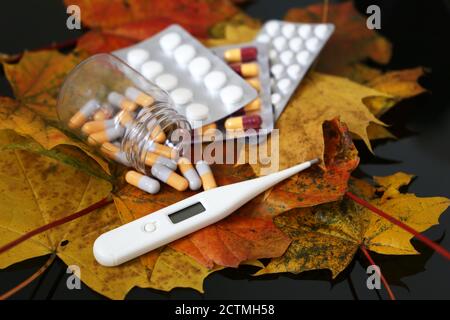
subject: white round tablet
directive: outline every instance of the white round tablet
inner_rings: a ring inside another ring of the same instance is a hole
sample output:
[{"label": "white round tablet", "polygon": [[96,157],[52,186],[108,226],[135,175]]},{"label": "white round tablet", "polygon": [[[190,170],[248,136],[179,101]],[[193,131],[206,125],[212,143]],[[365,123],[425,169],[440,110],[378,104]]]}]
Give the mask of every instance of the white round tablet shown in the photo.
[{"label": "white round tablet", "polygon": [[143,76],[149,80],[151,80],[156,76],[160,74],[164,71],[164,67],[163,66],[160,62],[151,60],[146,62],[142,64],[141,68],[141,72]]},{"label": "white round tablet", "polygon": [[270,41],[270,36],[269,36],[266,34],[262,34],[258,36],[256,40],[259,42],[264,43],[269,43]]},{"label": "white round tablet", "polygon": [[277,93],[273,93],[275,94],[272,94],[271,99],[272,104],[278,104],[281,100],[281,95]]},{"label": "white round tablet", "polygon": [[309,63],[310,57],[310,53],[308,51],[304,50],[299,53],[298,53],[296,57],[298,62],[302,65],[307,65]]},{"label": "white round tablet", "polygon": [[303,40],[299,37],[294,37],[296,38],[292,38],[289,42],[289,48],[294,51],[299,51],[301,48],[303,44]]},{"label": "white round tablet", "polygon": [[170,93],[170,95],[173,100],[175,104],[179,105],[183,105],[187,103],[192,101],[193,95],[192,91],[186,88],[177,88]]},{"label": "white round tablet", "polygon": [[220,96],[222,100],[225,104],[232,104],[237,102],[241,100],[243,96],[243,90],[241,87],[234,85],[228,85],[221,90],[220,95]]},{"label": "white round tablet", "polygon": [[206,106],[202,104],[197,103],[193,103],[186,107],[186,117],[190,120],[194,121],[195,120],[204,120],[208,118],[209,112],[209,108]]},{"label": "white round tablet", "polygon": [[160,38],[159,42],[162,49],[167,53],[169,53],[173,51],[181,42],[181,37],[178,33],[174,32],[172,32],[166,34]]},{"label": "white round tablet", "polygon": [[270,36],[274,36],[275,35],[279,32],[280,26],[278,22],[275,21],[271,21],[266,24],[266,31]]},{"label": "white round tablet", "polygon": [[301,25],[298,30],[298,34],[303,38],[306,39],[310,34],[312,29],[310,25],[308,25],[304,24],[306,25]]},{"label": "white round tablet", "polygon": [[314,30],[314,33],[318,38],[323,39],[325,38],[327,34],[328,28],[326,25],[321,24],[321,25],[316,26]]},{"label": "white round tablet", "polygon": [[205,86],[210,90],[217,90],[221,88],[225,85],[227,79],[225,73],[221,71],[212,71],[205,76],[204,81]]},{"label": "white round tablet", "polygon": [[306,41],[305,45],[307,49],[313,52],[316,52],[319,48],[319,41],[318,39],[314,37],[315,38],[311,38]]},{"label": "white round tablet", "polygon": [[294,34],[295,30],[295,26],[292,24],[285,24],[282,28],[281,32],[285,37],[289,38]]},{"label": "white round tablet", "polygon": [[280,59],[283,64],[288,65],[291,63],[294,57],[294,53],[292,51],[288,50],[284,51],[280,54]]},{"label": "white round tablet", "polygon": [[276,79],[280,78],[284,70],[284,66],[281,64],[276,64],[272,66],[270,71]]},{"label": "white round tablet", "polygon": [[164,90],[169,91],[173,89],[177,86],[178,82],[177,76],[176,78],[175,76],[165,73],[167,74],[163,74],[157,77],[155,80],[156,85],[158,86]]},{"label": "white round tablet", "polygon": [[130,66],[136,69],[150,57],[150,55],[148,51],[144,49],[138,48],[130,50],[127,54],[127,61]]},{"label": "white round tablet", "polygon": [[290,88],[291,84],[291,80],[287,78],[282,78],[278,83],[278,87],[282,93],[286,94]]},{"label": "white round tablet", "polygon": [[273,49],[272,48],[269,52],[269,58],[272,63],[277,59],[278,55],[277,51]]},{"label": "white round tablet", "polygon": [[184,44],[175,49],[174,53],[174,57],[178,64],[182,65],[183,66],[190,62],[195,56],[196,52],[195,48],[192,45],[188,44]]},{"label": "white round tablet", "polygon": [[301,69],[300,65],[296,64],[292,65],[287,68],[287,74],[293,79],[298,79],[298,78],[300,75]]},{"label": "white round tablet", "polygon": [[279,51],[283,50],[286,46],[287,41],[285,37],[279,36],[274,39],[272,43],[276,50],[277,49]]},{"label": "white round tablet", "polygon": [[193,76],[198,78],[202,77],[207,73],[208,73],[211,68],[211,63],[207,58],[203,57],[196,57],[189,63],[188,68],[190,72]]}]

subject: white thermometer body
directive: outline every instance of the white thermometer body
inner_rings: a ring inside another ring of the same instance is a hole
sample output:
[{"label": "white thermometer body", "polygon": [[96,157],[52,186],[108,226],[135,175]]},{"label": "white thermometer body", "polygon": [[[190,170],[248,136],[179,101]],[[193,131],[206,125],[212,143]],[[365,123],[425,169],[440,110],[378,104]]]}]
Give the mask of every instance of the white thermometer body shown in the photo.
[{"label": "white thermometer body", "polygon": [[203,228],[224,218],[264,191],[285,179],[309,167],[319,161],[315,159],[269,175],[204,191],[195,195],[105,233],[96,239],[93,248],[94,256],[99,263],[105,266],[116,266]]}]

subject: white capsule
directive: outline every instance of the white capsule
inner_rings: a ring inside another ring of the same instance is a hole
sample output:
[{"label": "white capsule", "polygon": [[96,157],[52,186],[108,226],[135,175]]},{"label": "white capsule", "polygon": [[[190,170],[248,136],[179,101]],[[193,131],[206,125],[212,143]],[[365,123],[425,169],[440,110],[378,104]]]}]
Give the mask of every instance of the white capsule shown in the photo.
[{"label": "white capsule", "polygon": [[296,38],[292,38],[289,42],[289,48],[294,51],[298,51],[302,48],[303,42],[303,40],[299,37],[294,37]]},{"label": "white capsule", "polygon": [[159,42],[162,49],[167,53],[171,53],[181,42],[181,37],[178,33],[173,32],[166,34],[160,38]]},{"label": "white capsule", "polygon": [[272,104],[276,105],[277,104],[281,101],[281,95],[277,93],[275,93],[271,95],[271,100]]},{"label": "white capsule", "polygon": [[194,77],[199,78],[203,77],[204,75],[210,71],[211,67],[211,63],[207,58],[203,57],[196,57],[189,63],[188,68],[190,72]]},{"label": "white capsule", "polygon": [[261,43],[269,43],[270,41],[270,36],[269,36],[266,34],[262,34],[257,37],[257,41]]},{"label": "white capsule", "polygon": [[298,34],[303,38],[305,39],[308,38],[311,32],[311,26],[306,24],[302,25],[301,25],[298,30]]},{"label": "white capsule", "polygon": [[302,65],[305,66],[309,64],[310,58],[310,53],[308,51],[304,50],[299,53],[298,53],[296,57],[298,62]]},{"label": "white capsule", "polygon": [[316,26],[314,30],[314,33],[318,38],[323,39],[325,38],[328,32],[328,28],[327,25],[322,24],[317,26]]},{"label": "white capsule", "polygon": [[282,74],[284,71],[284,66],[281,64],[276,64],[271,67],[271,72],[276,79],[280,78]]},{"label": "white capsule", "polygon": [[225,104],[233,104],[239,102],[242,98],[244,94],[242,88],[238,86],[234,85],[229,85],[220,90],[220,96],[222,100]]},{"label": "white capsule", "polygon": [[291,63],[294,57],[294,53],[292,51],[286,50],[288,51],[283,51],[280,55],[280,59],[283,64],[288,65]]},{"label": "white capsule", "polygon": [[271,21],[267,23],[265,29],[267,33],[271,36],[272,36],[276,35],[279,31],[280,27],[278,22],[274,21]]},{"label": "white capsule", "polygon": [[305,45],[307,49],[311,51],[311,52],[315,52],[319,49],[319,45],[320,43],[318,39],[314,37],[307,40]]},{"label": "white capsule", "polygon": [[225,73],[221,71],[212,71],[205,76],[204,81],[205,86],[211,91],[218,90],[224,86],[227,80]]},{"label": "white capsule", "polygon": [[174,57],[176,61],[179,65],[184,66],[188,64],[195,56],[196,52],[195,48],[192,45],[188,44],[184,44],[175,49],[174,53]]},{"label": "white capsule", "polygon": [[129,51],[127,55],[127,61],[130,66],[136,69],[140,67],[145,61],[149,59],[150,56],[148,51],[144,49],[140,48],[136,48]]},{"label": "white capsule", "polygon": [[292,24],[288,24],[290,23],[286,24],[282,27],[282,33],[285,37],[289,38],[294,34],[295,30],[295,26]]},{"label": "white capsule", "polygon": [[164,90],[169,91],[173,89],[177,86],[178,82],[178,78],[173,75],[169,74],[163,74],[159,76],[155,79],[155,84]]},{"label": "white capsule", "polygon": [[189,120],[194,121],[204,120],[208,118],[209,114],[209,108],[206,106],[202,104],[197,103],[193,103],[186,107],[186,116]]},{"label": "white capsule", "polygon": [[170,93],[170,95],[173,100],[175,104],[179,105],[183,105],[192,101],[193,97],[193,95],[192,91],[186,88],[177,88]]},{"label": "white capsule", "polygon": [[282,93],[287,94],[291,86],[291,80],[287,78],[282,78],[278,83],[278,87]]},{"label": "white capsule", "polygon": [[160,62],[156,61],[146,61],[141,67],[141,72],[143,76],[149,80],[151,80],[155,77],[160,74],[164,71],[164,67],[163,66]]},{"label": "white capsule", "polygon": [[285,49],[287,41],[285,37],[279,36],[274,39],[272,43],[276,50],[281,51]]},{"label": "white capsule", "polygon": [[292,65],[287,68],[287,74],[293,79],[298,79],[298,78],[300,75],[301,69],[300,65],[296,64]]}]

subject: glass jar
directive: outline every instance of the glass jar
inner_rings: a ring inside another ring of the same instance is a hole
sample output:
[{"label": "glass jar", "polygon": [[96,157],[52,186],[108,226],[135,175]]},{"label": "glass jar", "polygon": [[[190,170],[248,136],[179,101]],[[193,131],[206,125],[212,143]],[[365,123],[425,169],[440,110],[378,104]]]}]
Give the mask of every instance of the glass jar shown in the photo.
[{"label": "glass jar", "polygon": [[190,143],[191,127],[186,118],[174,109],[174,105],[168,93],[148,80],[121,60],[110,54],[97,54],[87,59],[74,68],[64,81],[59,94],[57,106],[58,117],[63,125],[70,131],[88,143],[98,148],[107,157],[123,163],[145,174],[148,166],[155,161],[155,154],[174,161],[183,154],[184,150]]}]

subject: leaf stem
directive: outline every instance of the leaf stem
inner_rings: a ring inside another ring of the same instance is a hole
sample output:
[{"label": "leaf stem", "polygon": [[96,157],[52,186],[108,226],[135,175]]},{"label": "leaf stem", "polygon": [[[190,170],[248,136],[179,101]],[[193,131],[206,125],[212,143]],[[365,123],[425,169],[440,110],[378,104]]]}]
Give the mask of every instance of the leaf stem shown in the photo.
[{"label": "leaf stem", "polygon": [[38,234],[53,228],[74,220],[86,215],[95,210],[103,207],[113,202],[113,200],[108,196],[95,203],[88,207],[84,209],[52,222],[37,228],[28,232],[24,234],[18,238],[0,247],[0,254],[1,254],[10,249],[14,247],[28,239]]},{"label": "leaf stem", "polygon": [[438,244],[434,242],[414,229],[397,219],[374,206],[365,200],[348,191],[347,190],[346,196],[357,203],[363,206],[394,224],[399,227],[415,236],[419,240],[450,261],[450,252]]},{"label": "leaf stem", "polygon": [[[396,300],[396,299],[387,281],[384,277],[379,268],[375,268],[376,271],[380,277],[383,284],[386,289],[391,300]],[[374,261],[370,255],[367,249],[364,244],[361,244],[360,247],[361,250],[371,265],[376,266],[376,265]]]},{"label": "leaf stem", "polygon": [[57,254],[53,253],[52,253],[50,257],[45,264],[29,277],[20,283],[16,286],[0,296],[0,300],[4,300],[10,297],[25,287],[41,275],[48,269],[55,259]]}]

